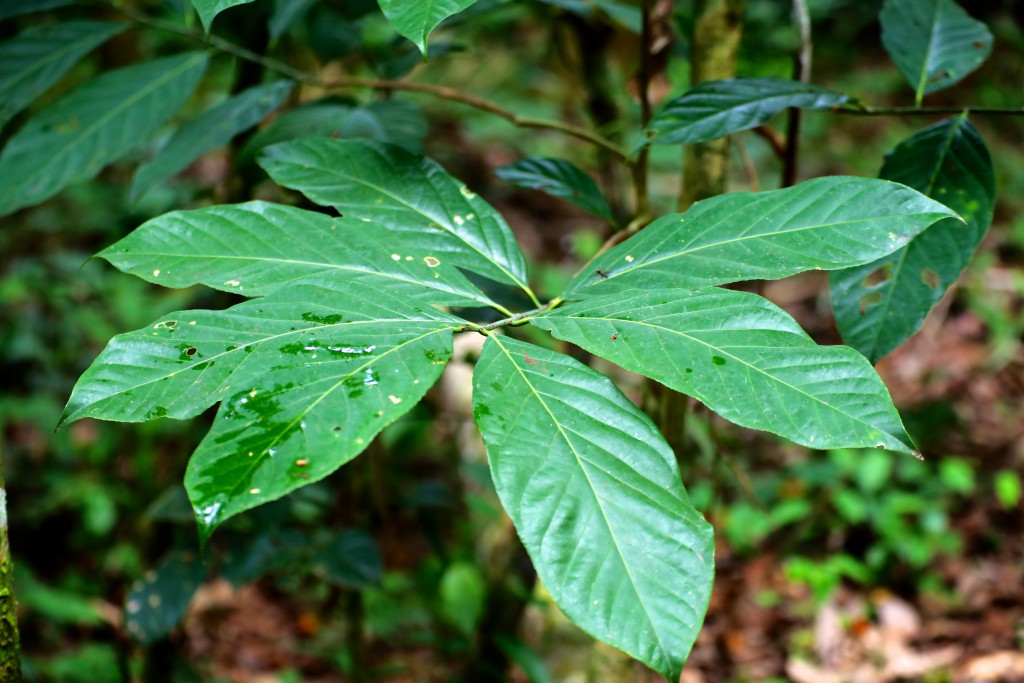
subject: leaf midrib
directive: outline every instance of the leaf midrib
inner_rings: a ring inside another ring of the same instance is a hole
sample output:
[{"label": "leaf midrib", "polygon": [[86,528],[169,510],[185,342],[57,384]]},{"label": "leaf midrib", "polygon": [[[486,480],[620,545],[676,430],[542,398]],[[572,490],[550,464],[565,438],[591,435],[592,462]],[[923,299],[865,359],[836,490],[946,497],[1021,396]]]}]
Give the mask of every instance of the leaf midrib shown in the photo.
[{"label": "leaf midrib", "polygon": [[179,66],[143,86],[139,91],[122,101],[120,105],[112,108],[91,125],[81,129],[78,135],[70,139],[66,145],[43,166],[37,169],[35,173],[27,174],[12,195],[12,197],[23,191],[25,187],[47,171],[55,164],[64,160],[70,153],[96,130],[109,122],[113,118],[127,110],[138,102],[181,74],[195,66],[200,60],[206,60],[206,54],[198,53],[192,57],[188,59]]},{"label": "leaf midrib", "polygon": [[[654,324],[638,321],[612,317],[593,316],[586,319],[593,320],[602,320],[613,322],[620,327],[631,325],[641,326],[663,331],[680,336],[731,358],[746,367],[753,370],[776,383],[789,388],[828,409],[833,412],[843,415],[871,429],[879,429],[861,418],[842,411],[836,407],[775,376],[721,348],[680,331]],[[578,323],[581,319],[566,315],[562,320],[571,320]],[[903,443],[902,439],[888,432],[883,432],[896,439],[898,443]],[[904,444],[912,453],[917,451],[908,445]],[[775,347],[782,351],[786,347]],[[545,316],[551,318],[556,318],[560,316]]]},{"label": "leaf midrib", "polygon": [[[243,344],[239,344],[233,349],[215,354],[203,359],[200,363],[207,363],[241,351],[248,345],[260,345],[292,335],[301,335],[313,330],[321,330],[329,328],[338,328],[348,325],[391,323],[414,323],[441,322],[433,319],[397,318],[395,319],[379,319],[360,321],[352,321],[306,327],[281,333]],[[98,404],[120,396],[126,393],[175,376],[198,365],[198,363],[193,363],[156,378],[139,383],[105,396],[98,400],[93,402],[60,421],[60,425],[80,418],[80,413]],[[457,326],[445,325],[442,329],[457,329]],[[376,357],[380,358],[390,352],[390,350]],[[234,340],[221,340],[227,343],[234,343]],[[202,340],[206,341],[218,341],[216,340]]]},{"label": "leaf midrib", "polygon": [[[263,462],[264,456],[294,429],[319,403],[345,383],[350,378],[359,374],[389,355],[396,352],[409,345],[427,338],[432,335],[453,329],[447,326],[434,329],[416,337],[407,340],[368,360],[358,367],[344,375],[329,388],[320,394],[308,407],[303,410],[286,426],[279,431],[268,445],[255,457],[251,458],[251,463],[243,472],[243,476],[239,477],[236,486],[230,489],[230,495],[232,499],[247,486],[243,482],[247,481],[257,466]],[[257,422],[259,418],[249,421],[246,427],[250,427]],[[329,381],[330,378],[322,378],[317,381]]]},{"label": "leaf midrib", "polygon": [[[781,92],[777,91],[760,96],[744,99],[724,108],[710,109],[710,105],[706,105],[709,109],[703,112],[697,110],[693,104],[686,107],[698,115],[694,118],[686,119],[680,115],[674,120],[688,122],[692,125],[713,120],[718,117],[723,117],[748,105],[754,105],[763,104],[775,99],[784,99],[807,95],[821,96],[835,94],[828,91],[821,92],[807,89],[794,89],[788,92]],[[701,97],[720,95],[730,95],[734,101],[744,95],[733,93],[721,93],[704,92],[695,94]],[[673,111],[669,109],[664,113],[668,115]],[[680,100],[678,104],[683,104]]]},{"label": "leaf midrib", "polygon": [[184,259],[199,261],[206,259],[225,259],[277,263],[300,266],[321,267],[347,271],[372,274],[410,284],[419,285],[432,289],[465,296],[470,299],[489,305],[493,304],[487,297],[482,298],[476,295],[471,296],[452,287],[446,289],[436,286],[434,281],[412,279],[403,277],[383,271],[351,265],[268,257],[255,257],[236,255],[195,255],[176,253],[166,253],[136,250],[123,252],[101,253],[100,256],[109,260],[113,256],[119,256],[127,254],[134,256],[161,257]]},{"label": "leaf midrib", "polygon": [[[457,233],[452,226],[447,216],[444,221],[439,221],[390,191],[386,188],[376,185],[364,179],[349,175],[336,168],[325,167],[319,164],[301,164],[304,170],[314,169],[323,172],[324,174],[336,176],[348,181],[374,190],[393,200],[417,214],[427,219],[432,223],[443,225],[443,230],[461,243],[467,246],[487,261],[495,266],[509,278],[511,282],[525,291],[530,292],[528,285],[490,255],[481,250],[478,246],[467,240]],[[341,210],[332,202],[328,202],[335,208]],[[283,160],[287,163],[297,165],[290,161]]]},{"label": "leaf midrib", "polygon": [[[76,40],[71,42],[62,44],[57,50],[50,52],[48,56],[37,62],[24,71],[13,74],[9,80],[0,81],[0,91],[14,89],[21,83],[31,80],[33,76],[43,71],[78,50],[84,45],[88,45],[96,40],[98,35],[103,35],[104,31],[97,31],[83,35]],[[107,22],[95,22],[107,25]],[[114,31],[112,27],[106,31]]]},{"label": "leaf midrib", "polygon": [[[884,299],[879,322],[875,327],[875,333],[871,341],[869,360],[876,361],[883,328],[894,300],[898,281],[902,274],[904,266],[914,241],[913,240],[899,250],[899,257],[894,266],[891,277],[886,286],[870,290],[884,289],[883,295]],[[923,192],[926,196],[931,197],[947,157],[951,154],[953,144],[966,118],[966,112],[963,112],[953,121]]]},{"label": "leaf midrib", "polygon": [[922,72],[919,78],[918,86],[915,95],[916,104],[920,107],[927,85],[927,81],[930,70],[931,57],[933,46],[938,34],[938,17],[940,13],[940,5],[943,0],[935,0],[933,6],[932,21],[929,27],[929,36],[922,64]]},{"label": "leaf midrib", "polygon": [[[598,282],[604,282],[651,265],[676,258],[685,257],[706,249],[728,245],[754,239],[759,239],[812,230],[820,230],[833,229],[837,227],[875,221],[882,221],[906,217],[906,214],[881,216],[860,219],[818,224],[792,229],[746,235],[732,239],[701,245],[695,248],[673,252],[667,255],[653,259],[643,261],[636,265],[627,267],[608,274],[607,280],[601,280]],[[582,283],[572,290],[599,283]],[[741,207],[746,210],[750,207]],[[729,219],[725,218],[722,222]]]},{"label": "leaf midrib", "polygon": [[656,624],[633,575],[629,564],[626,559],[617,537],[582,457],[541,394],[514,358],[510,351],[503,345],[497,335],[491,334],[490,337],[498,346],[549,416],[562,438],[569,447],[587,481],[590,491],[601,514],[613,542],[617,554],[629,580],[630,584],[645,615],[657,642],[662,658],[669,659],[668,650],[662,640]]}]

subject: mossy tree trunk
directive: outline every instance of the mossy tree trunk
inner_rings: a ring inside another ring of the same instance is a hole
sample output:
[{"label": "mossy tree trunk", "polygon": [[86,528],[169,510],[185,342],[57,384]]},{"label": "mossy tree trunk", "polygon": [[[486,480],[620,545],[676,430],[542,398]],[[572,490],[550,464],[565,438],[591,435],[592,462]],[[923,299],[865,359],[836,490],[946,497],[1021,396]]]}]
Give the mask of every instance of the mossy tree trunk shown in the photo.
[{"label": "mossy tree trunk", "polygon": [[20,656],[20,640],[17,621],[17,606],[14,593],[13,578],[13,565],[10,557],[7,526],[6,495],[2,472],[2,457],[0,457],[0,680],[4,683],[17,682],[21,680]]},{"label": "mossy tree trunk", "polygon": [[[733,78],[736,74],[736,65],[742,32],[745,0],[696,0],[694,4],[695,17],[693,34],[691,38],[691,86],[707,81]],[[679,210],[684,210],[696,201],[723,193],[725,189],[728,170],[729,142],[726,137],[715,141],[687,146],[685,152],[683,182],[678,204]]]}]

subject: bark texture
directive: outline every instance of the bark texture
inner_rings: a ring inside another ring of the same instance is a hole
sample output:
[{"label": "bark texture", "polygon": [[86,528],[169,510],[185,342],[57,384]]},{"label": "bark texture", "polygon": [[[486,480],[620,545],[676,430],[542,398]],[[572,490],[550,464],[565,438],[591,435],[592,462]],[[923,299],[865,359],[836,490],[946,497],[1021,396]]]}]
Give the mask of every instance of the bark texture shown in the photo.
[{"label": "bark texture", "polygon": [[[697,0],[694,4],[695,10],[694,33],[691,39],[691,86],[707,81],[733,78],[736,74],[736,64],[742,33],[745,0]],[[683,183],[678,205],[681,212],[697,201],[725,192],[728,169],[729,140],[725,138],[710,142],[686,146]]]}]

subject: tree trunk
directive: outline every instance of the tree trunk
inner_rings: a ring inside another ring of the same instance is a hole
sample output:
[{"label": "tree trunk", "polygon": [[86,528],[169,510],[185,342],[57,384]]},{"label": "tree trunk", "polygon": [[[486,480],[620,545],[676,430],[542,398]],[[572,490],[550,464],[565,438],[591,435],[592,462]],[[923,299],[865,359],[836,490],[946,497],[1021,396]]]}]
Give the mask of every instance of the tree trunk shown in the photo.
[{"label": "tree trunk", "polygon": [[14,593],[13,578],[13,565],[10,557],[7,526],[6,493],[2,473],[2,458],[0,458],[0,681],[8,683],[21,681],[20,652],[20,640],[17,621],[17,606]]},{"label": "tree trunk", "polygon": [[[745,0],[695,0],[694,34],[691,38],[691,86],[707,81],[727,79],[735,76],[737,56],[741,39]],[[725,189],[728,169],[729,141],[725,138],[687,146],[685,151],[683,183],[678,202],[679,211],[683,211],[696,201],[723,193]]]}]

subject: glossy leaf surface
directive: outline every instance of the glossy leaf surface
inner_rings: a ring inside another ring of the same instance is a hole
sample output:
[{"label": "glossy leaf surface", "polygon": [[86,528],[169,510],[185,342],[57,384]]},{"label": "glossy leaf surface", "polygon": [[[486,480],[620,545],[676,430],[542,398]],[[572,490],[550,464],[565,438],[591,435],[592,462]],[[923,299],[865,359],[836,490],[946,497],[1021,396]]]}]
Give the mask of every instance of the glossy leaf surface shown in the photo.
[{"label": "glossy leaf surface", "polygon": [[886,0],[880,14],[883,44],[893,61],[915,91],[917,103],[925,95],[953,85],[978,68],[990,54],[992,47],[992,36],[985,24],[972,18],[953,0]]},{"label": "glossy leaf surface", "polygon": [[683,487],[673,452],[652,422],[604,376],[567,356],[494,334],[488,338],[474,374],[474,417],[485,439],[494,485],[545,585],[566,615],[584,630],[634,656],[675,681],[700,628],[708,602],[714,570],[712,528],[692,506]]},{"label": "glossy leaf surface", "polygon": [[175,175],[208,151],[228,144],[235,135],[256,125],[268,114],[278,107],[291,91],[293,83],[283,80],[252,88],[232,97],[185,123],[156,155],[153,159],[138,168],[132,180],[131,197],[136,199],[153,187],[159,185]]},{"label": "glossy leaf surface", "polygon": [[64,23],[31,27],[12,39],[0,44],[0,129],[4,126],[11,118],[43,93],[87,53],[127,27],[125,23],[86,21],[70,21]]},{"label": "glossy leaf surface", "polygon": [[421,308],[383,288],[320,278],[308,280],[223,311],[184,311],[165,316],[147,328],[115,337],[77,383],[61,422],[90,417],[122,421],[193,417],[215,403],[221,402],[214,424],[190,460],[185,482],[204,537],[225,519],[325,477],[363,450],[378,432],[415,405],[440,374],[451,353],[452,329],[461,320],[428,307]]},{"label": "glossy leaf surface", "polygon": [[966,116],[961,115],[926,128],[899,144],[887,157],[881,172],[882,177],[905,184],[941,201],[959,213],[967,223],[949,218],[934,224],[898,251],[868,264],[830,273],[831,295],[837,324],[846,343],[857,349],[875,363],[920,329],[926,317],[967,265],[991,223],[995,200],[995,179],[991,158],[982,138]]},{"label": "glossy leaf surface", "polygon": [[47,199],[69,184],[93,177],[107,164],[139,145],[172,115],[187,99],[202,76],[206,63],[205,53],[188,53],[152,61],[103,74],[68,94],[37,114],[10,140],[0,156],[0,177],[6,180],[0,184],[0,216]]},{"label": "glossy leaf surface", "polygon": [[726,419],[746,427],[769,431],[811,448],[878,447],[911,454],[915,451],[883,384],[871,365],[855,350],[841,346],[818,347],[787,313],[755,294],[712,288],[700,290],[638,290],[597,298],[559,308],[533,319],[533,323],[560,338],[695,398]]},{"label": "glossy leaf surface", "polygon": [[495,170],[496,176],[517,187],[539,190],[563,199],[576,206],[608,221],[614,222],[610,207],[593,179],[578,167],[567,160],[551,158],[531,157],[507,165]]},{"label": "glossy leaf surface", "polygon": [[277,183],[301,192],[318,204],[332,206],[345,216],[366,219],[386,228],[399,238],[404,249],[410,250],[417,259],[432,253],[442,260],[491,278],[527,289],[525,260],[506,222],[492,207],[447,173],[435,161],[414,155],[394,146],[362,140],[308,139],[274,145],[266,149],[260,163]]},{"label": "glossy leaf surface", "polygon": [[759,126],[787,108],[794,107],[805,109],[829,109],[843,104],[849,98],[842,94],[801,82],[774,78],[736,79],[705,82],[666,104],[652,119],[645,132],[646,139],[639,144],[687,144],[709,141]]},{"label": "glossy leaf surface", "polygon": [[759,193],[731,193],[696,203],[686,213],[664,216],[593,261],[590,268],[574,277],[564,298],[605,294],[636,288],[695,288],[752,279],[774,279],[813,269],[836,269],[870,262],[896,250],[936,221],[956,215],[949,208],[907,187],[882,180],[845,177],[828,177],[811,180],[790,188]]},{"label": "glossy leaf surface", "polygon": [[199,15],[205,31],[209,34],[213,20],[220,12],[238,5],[247,4],[253,2],[253,0],[192,0],[192,4]]},{"label": "glossy leaf surface", "polygon": [[378,0],[381,10],[398,33],[412,41],[425,56],[427,53],[427,43],[429,34],[445,19],[473,5],[478,0]]},{"label": "glossy leaf surface", "polygon": [[465,278],[459,270],[429,253],[419,258],[397,248],[386,232],[371,223],[355,219],[335,217],[283,205],[256,201],[235,205],[223,205],[188,211],[174,211],[153,219],[99,254],[119,269],[165,287],[185,287],[198,284],[247,296],[263,296],[304,277],[319,275],[346,282],[357,281],[367,285],[381,287],[423,305],[435,304],[469,306],[492,305],[489,299]]}]

